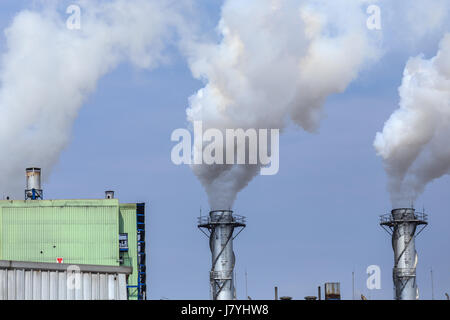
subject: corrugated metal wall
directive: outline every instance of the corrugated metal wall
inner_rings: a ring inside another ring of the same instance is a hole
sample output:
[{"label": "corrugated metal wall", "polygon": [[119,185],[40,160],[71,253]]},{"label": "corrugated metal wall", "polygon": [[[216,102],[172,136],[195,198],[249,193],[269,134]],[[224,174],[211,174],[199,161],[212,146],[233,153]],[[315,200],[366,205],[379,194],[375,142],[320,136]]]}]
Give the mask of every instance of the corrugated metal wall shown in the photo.
[{"label": "corrugated metal wall", "polygon": [[16,269],[10,270],[0,268],[0,300],[127,300],[126,274],[118,274],[92,273],[87,272],[73,273],[65,271],[48,271]]},{"label": "corrugated metal wall", "polygon": [[59,258],[63,258],[64,263],[76,264],[119,265],[118,235],[119,227],[119,203],[117,199],[102,199],[98,200],[54,200],[32,201],[0,201],[0,260],[16,260],[54,263]]}]

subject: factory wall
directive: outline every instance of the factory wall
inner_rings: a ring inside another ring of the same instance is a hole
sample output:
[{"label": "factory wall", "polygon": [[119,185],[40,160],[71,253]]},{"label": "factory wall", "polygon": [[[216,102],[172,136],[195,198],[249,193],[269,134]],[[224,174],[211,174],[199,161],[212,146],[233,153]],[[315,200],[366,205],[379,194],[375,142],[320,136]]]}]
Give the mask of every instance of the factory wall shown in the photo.
[{"label": "factory wall", "polygon": [[64,263],[75,264],[85,264],[119,266],[118,236],[119,226],[119,203],[117,199],[101,199],[99,200],[56,200],[22,201],[0,201],[0,260],[12,260],[56,263],[58,258],[62,258]]},{"label": "factory wall", "polygon": [[28,262],[8,261],[0,260],[0,300],[127,300],[127,287],[126,278],[131,273],[131,268],[125,267],[114,267],[90,265],[74,265],[54,263],[42,263]]}]

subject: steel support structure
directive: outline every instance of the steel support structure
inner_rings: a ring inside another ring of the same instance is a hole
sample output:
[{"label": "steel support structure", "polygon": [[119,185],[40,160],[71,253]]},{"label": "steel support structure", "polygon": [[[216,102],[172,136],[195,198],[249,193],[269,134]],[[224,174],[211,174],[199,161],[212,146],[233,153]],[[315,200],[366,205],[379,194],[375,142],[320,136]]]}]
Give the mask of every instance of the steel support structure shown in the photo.
[{"label": "steel support structure", "polygon": [[418,289],[416,281],[416,268],[418,259],[415,247],[415,238],[428,224],[426,214],[417,212],[412,208],[402,208],[392,210],[390,214],[381,215],[380,225],[392,236],[392,245],[394,253],[394,266],[393,270],[394,296],[396,300],[416,300],[419,298]]},{"label": "steel support structure", "polygon": [[212,265],[210,273],[210,279],[212,298],[214,300],[232,300],[236,299],[234,283],[234,277],[235,255],[233,249],[233,241],[237,236],[246,226],[245,217],[234,215],[232,210],[214,210],[209,213],[209,216],[199,218],[198,227],[203,233],[209,237],[209,242],[212,255]]}]

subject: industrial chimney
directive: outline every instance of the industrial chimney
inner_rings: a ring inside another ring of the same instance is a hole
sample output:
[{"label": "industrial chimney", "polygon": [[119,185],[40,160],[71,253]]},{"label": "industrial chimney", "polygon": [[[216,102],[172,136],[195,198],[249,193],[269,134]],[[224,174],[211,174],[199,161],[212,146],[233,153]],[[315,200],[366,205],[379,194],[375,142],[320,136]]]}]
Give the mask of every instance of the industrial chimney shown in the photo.
[{"label": "industrial chimney", "polygon": [[41,188],[41,169],[39,168],[27,168],[26,171],[26,181],[25,200],[35,200],[39,199],[42,200],[43,198],[43,191]]},{"label": "industrial chimney", "polygon": [[[392,237],[392,245],[394,252],[394,258],[393,279],[395,290],[395,300],[417,300],[419,296],[416,281],[416,277],[417,253],[415,247],[415,238],[428,224],[426,214],[417,212],[412,208],[402,208],[392,210],[390,214],[381,215],[380,224]],[[416,233],[418,226],[423,227]]]},{"label": "industrial chimney", "polygon": [[[246,226],[245,217],[234,215],[232,210],[217,210],[209,212],[209,216],[199,217],[198,226],[202,232],[206,234],[209,238],[209,242],[212,255],[212,267],[210,273],[210,280],[212,296],[213,300],[232,300],[236,299],[234,284],[234,273],[235,257],[233,249],[233,241],[237,236]],[[234,236],[234,231],[239,228],[239,230]]]}]

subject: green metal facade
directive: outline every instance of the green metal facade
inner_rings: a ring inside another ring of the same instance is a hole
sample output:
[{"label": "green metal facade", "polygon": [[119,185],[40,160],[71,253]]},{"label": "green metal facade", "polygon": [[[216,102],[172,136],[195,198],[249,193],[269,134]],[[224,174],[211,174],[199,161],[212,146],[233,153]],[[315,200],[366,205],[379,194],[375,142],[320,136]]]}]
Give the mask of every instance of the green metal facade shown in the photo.
[{"label": "green metal facade", "polygon": [[[7,260],[56,263],[58,258],[62,258],[64,263],[71,264],[86,264],[116,266],[122,265],[133,267],[133,272],[128,279],[128,284],[132,286],[137,284],[137,246],[136,223],[136,204],[119,204],[118,199],[91,199],[87,200],[54,200],[0,201],[0,260]],[[119,252],[119,233],[127,233],[129,249],[127,253]],[[130,299],[134,297],[130,289]]]}]

